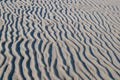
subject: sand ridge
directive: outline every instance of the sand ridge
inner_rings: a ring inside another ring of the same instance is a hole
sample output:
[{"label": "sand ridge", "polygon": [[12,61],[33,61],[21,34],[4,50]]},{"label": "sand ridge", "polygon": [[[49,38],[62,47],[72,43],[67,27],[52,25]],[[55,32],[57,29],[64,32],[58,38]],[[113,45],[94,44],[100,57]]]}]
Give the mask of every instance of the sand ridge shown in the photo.
[{"label": "sand ridge", "polygon": [[90,80],[88,79],[95,80],[120,80],[120,0],[1,0],[0,3],[0,80],[58,80]]}]

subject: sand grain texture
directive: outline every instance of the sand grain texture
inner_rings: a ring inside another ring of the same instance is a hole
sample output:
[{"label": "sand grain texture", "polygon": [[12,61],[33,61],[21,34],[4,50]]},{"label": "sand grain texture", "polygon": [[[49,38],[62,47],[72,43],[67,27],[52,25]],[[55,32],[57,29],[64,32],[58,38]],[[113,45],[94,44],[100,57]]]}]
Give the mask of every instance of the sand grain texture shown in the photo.
[{"label": "sand grain texture", "polygon": [[120,80],[120,0],[1,0],[0,3],[0,80]]}]

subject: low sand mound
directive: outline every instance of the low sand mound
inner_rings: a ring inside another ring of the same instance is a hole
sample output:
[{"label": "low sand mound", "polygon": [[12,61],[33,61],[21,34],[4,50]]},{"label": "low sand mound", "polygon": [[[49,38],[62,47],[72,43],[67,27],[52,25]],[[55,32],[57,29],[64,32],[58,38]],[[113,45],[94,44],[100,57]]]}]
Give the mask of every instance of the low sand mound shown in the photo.
[{"label": "low sand mound", "polygon": [[0,3],[0,80],[91,80],[120,80],[120,0],[1,0]]}]

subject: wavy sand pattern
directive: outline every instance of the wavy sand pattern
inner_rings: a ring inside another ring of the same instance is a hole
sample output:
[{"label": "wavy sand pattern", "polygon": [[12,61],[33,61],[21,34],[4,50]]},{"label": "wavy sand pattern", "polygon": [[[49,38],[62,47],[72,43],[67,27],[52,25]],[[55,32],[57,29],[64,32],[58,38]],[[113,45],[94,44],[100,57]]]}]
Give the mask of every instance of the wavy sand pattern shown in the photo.
[{"label": "wavy sand pattern", "polygon": [[120,80],[120,0],[0,0],[0,80],[91,80]]}]

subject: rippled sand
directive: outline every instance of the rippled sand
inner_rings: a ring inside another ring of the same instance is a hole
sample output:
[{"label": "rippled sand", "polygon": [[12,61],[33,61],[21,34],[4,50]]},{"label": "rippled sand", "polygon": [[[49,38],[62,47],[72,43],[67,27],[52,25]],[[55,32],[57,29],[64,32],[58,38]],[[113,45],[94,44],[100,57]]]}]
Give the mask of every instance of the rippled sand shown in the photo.
[{"label": "rippled sand", "polygon": [[120,80],[120,0],[0,0],[0,80]]}]

